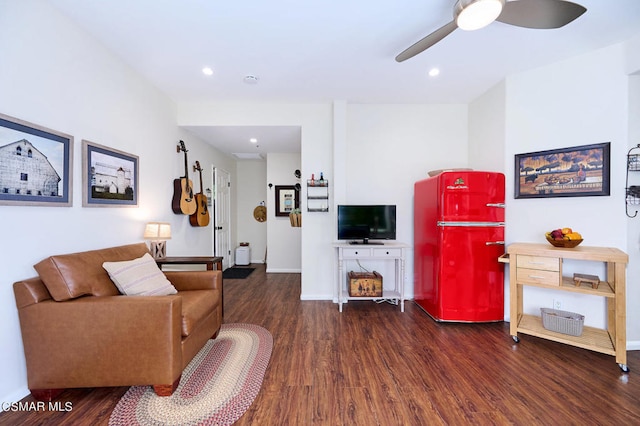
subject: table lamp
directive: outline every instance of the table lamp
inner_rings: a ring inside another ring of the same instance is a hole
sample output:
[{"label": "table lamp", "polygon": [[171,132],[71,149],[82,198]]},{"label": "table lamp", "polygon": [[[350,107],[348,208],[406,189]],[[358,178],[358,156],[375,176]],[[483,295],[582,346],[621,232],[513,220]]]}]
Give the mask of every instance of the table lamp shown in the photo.
[{"label": "table lamp", "polygon": [[143,238],[150,241],[150,247],[151,255],[156,259],[158,259],[166,257],[166,240],[171,238],[171,228],[169,223],[163,222],[150,222],[146,224]]}]

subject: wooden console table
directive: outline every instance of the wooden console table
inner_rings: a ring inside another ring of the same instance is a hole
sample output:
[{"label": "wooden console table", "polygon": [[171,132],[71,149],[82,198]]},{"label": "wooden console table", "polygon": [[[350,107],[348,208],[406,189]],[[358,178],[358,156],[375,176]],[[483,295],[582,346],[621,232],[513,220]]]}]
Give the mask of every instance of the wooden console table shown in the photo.
[{"label": "wooden console table", "polygon": [[222,263],[223,257],[199,256],[187,256],[185,257],[168,257],[160,258],[156,259],[156,262],[160,268],[164,265],[179,265],[192,264],[206,265],[206,270],[222,270]]},{"label": "wooden console table", "polygon": [[[629,256],[624,252],[615,248],[579,246],[574,248],[557,248],[547,244],[515,243],[508,246],[507,252],[509,256],[510,272],[510,333],[515,341],[519,342],[518,333],[523,333],[615,356],[616,361],[623,372],[628,372],[626,346],[626,266]],[[573,336],[544,329],[540,316],[523,314],[523,286],[530,286],[604,297],[607,305],[607,330],[584,326],[582,336]],[[562,269],[564,259],[595,262],[604,262],[606,266],[606,278],[594,289],[590,282],[577,285],[571,277],[563,276]]]}]

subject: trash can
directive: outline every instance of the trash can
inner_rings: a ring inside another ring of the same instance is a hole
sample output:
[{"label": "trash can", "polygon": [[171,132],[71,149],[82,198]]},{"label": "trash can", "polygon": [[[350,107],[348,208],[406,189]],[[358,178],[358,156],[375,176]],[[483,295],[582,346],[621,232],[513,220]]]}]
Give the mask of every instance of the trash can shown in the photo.
[{"label": "trash can", "polygon": [[249,246],[240,246],[236,248],[235,255],[235,264],[238,265],[249,265],[251,260],[251,250]]}]

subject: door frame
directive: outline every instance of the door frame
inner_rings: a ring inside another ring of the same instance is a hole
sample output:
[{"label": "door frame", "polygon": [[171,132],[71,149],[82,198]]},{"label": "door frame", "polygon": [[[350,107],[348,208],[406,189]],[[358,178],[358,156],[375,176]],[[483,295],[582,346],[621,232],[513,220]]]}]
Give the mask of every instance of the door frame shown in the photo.
[{"label": "door frame", "polygon": [[[223,257],[222,266],[223,270],[234,265],[231,262],[232,257],[231,246],[231,226],[232,222],[231,209],[231,174],[227,171],[219,167],[212,165],[212,171],[213,185],[214,189],[213,194],[214,199],[213,204],[214,209],[213,216],[213,236],[212,240],[214,256],[219,256]],[[227,224],[228,228],[226,234],[227,238],[226,245],[226,253],[222,253],[219,247],[218,241],[220,238],[218,231],[220,230],[218,224],[218,216],[220,205],[224,206],[227,219]],[[218,183],[218,173],[222,173],[226,175],[229,189],[226,193],[226,199],[223,203],[220,200],[224,193],[220,190]]]}]

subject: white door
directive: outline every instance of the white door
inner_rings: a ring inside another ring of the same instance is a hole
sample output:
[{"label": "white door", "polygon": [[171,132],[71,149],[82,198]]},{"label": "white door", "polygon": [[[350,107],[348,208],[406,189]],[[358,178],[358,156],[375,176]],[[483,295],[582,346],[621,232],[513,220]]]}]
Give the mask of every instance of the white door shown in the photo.
[{"label": "white door", "polygon": [[215,185],[214,204],[214,256],[223,256],[222,266],[224,270],[231,266],[230,261],[231,258],[230,237],[230,199],[231,195],[230,188],[230,173],[215,167],[214,166],[213,171]]}]

